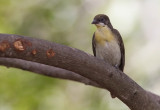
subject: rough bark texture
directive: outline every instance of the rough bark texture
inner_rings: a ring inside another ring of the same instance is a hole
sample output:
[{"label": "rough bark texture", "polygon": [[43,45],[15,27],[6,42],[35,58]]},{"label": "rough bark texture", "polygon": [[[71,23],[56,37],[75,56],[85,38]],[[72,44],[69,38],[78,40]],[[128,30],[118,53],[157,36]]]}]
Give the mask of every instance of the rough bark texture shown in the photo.
[{"label": "rough bark texture", "polygon": [[29,71],[34,72],[39,74],[48,76],[56,78],[65,79],[79,82],[83,83],[87,85],[96,86],[94,87],[104,88],[102,87],[101,87],[96,83],[76,73],[63,69],[51,66],[38,63],[24,60],[11,58],[0,58],[0,65],[3,65],[7,67],[11,67],[18,68],[20,69]]},{"label": "rough bark texture", "polygon": [[15,58],[30,61],[35,62],[60,68],[76,73],[96,83],[102,87],[110,91],[111,92],[122,101],[132,110],[160,110],[160,97],[149,92],[148,92],[141,87],[134,81],[125,74],[105,62],[79,50],[58,44],[38,39],[34,39],[29,37],[20,36],[16,35],[0,34],[0,57],[11,58]]}]

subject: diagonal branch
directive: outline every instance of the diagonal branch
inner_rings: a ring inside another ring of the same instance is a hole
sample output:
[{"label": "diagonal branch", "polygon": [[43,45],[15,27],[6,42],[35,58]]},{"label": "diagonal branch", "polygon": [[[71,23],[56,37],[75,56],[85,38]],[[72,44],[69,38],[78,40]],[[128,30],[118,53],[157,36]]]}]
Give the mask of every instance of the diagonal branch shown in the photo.
[{"label": "diagonal branch", "polygon": [[146,91],[124,73],[116,69],[107,63],[90,55],[83,52],[83,51],[58,44],[38,39],[37,39],[21,36],[16,35],[0,34],[0,57],[10,58],[14,58],[41,63],[47,65],[53,66],[74,72],[95,82],[101,86],[108,90],[116,96],[122,101],[130,108],[133,110],[156,110],[160,109],[160,97],[151,93]]},{"label": "diagonal branch", "polygon": [[65,79],[79,82],[84,83],[84,84],[93,86],[101,88],[98,84],[78,74],[64,69],[62,69],[55,67],[51,66],[38,63],[24,60],[12,58],[0,58],[0,65],[4,65],[4,66],[17,68],[33,72],[43,75],[44,75],[56,78]]}]

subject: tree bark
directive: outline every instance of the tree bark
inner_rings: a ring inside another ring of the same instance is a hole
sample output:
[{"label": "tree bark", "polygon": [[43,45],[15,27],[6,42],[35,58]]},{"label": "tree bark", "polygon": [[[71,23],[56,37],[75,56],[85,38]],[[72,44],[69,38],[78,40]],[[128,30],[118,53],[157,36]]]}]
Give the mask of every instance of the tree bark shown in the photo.
[{"label": "tree bark", "polygon": [[132,110],[159,110],[160,108],[160,97],[156,95],[145,90],[134,81],[125,74],[102,60],[99,59],[82,51],[62,45],[56,43],[52,43],[44,40],[36,39],[33,38],[16,35],[2,34],[0,34],[0,57],[3,58],[13,58],[20,59],[43,64],[60,68],[67,70],[84,77],[92,81],[102,87],[108,90],[112,93],[122,101]]},{"label": "tree bark", "polygon": [[104,88],[102,87],[101,87],[96,83],[76,73],[63,69],[47,65],[34,62],[18,59],[12,58],[11,58],[0,58],[0,65],[3,65],[7,67],[11,67],[18,68],[23,70],[27,70],[28,71],[37,73],[43,75],[47,76],[61,79],[65,79],[74,81],[84,83],[84,84],[94,86],[100,88]]}]

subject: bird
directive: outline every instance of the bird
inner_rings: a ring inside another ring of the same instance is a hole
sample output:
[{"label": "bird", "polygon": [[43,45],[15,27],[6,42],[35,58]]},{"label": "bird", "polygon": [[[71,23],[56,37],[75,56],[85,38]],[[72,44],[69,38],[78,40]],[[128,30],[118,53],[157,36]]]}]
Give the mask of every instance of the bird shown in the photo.
[{"label": "bird", "polygon": [[94,56],[98,58],[103,60],[113,66],[117,68],[121,71],[123,72],[125,63],[125,50],[123,41],[121,36],[118,30],[113,28],[113,27],[108,16],[104,14],[99,14],[95,16],[92,22],[97,28],[93,35],[92,42],[92,47]]}]

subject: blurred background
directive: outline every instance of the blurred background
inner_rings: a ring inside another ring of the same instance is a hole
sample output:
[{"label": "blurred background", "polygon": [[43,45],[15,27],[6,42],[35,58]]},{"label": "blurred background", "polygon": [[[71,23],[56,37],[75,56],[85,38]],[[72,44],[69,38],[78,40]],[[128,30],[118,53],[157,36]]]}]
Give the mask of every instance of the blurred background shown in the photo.
[{"label": "blurred background", "polygon": [[[104,13],[109,16],[114,28],[118,29],[122,36],[124,41],[126,52],[126,58],[125,73],[128,75],[144,88],[155,93],[160,95],[160,54],[160,0],[88,0],[0,0],[0,33],[16,34],[21,35],[39,38],[55,42],[82,50],[88,53],[92,54],[91,41],[93,33],[96,28],[91,22],[96,14]],[[83,84],[75,82],[56,79],[13,68],[7,68],[3,66],[0,66],[0,110],[130,110],[120,100],[111,98],[108,91],[99,89],[94,87],[87,86]]]}]

